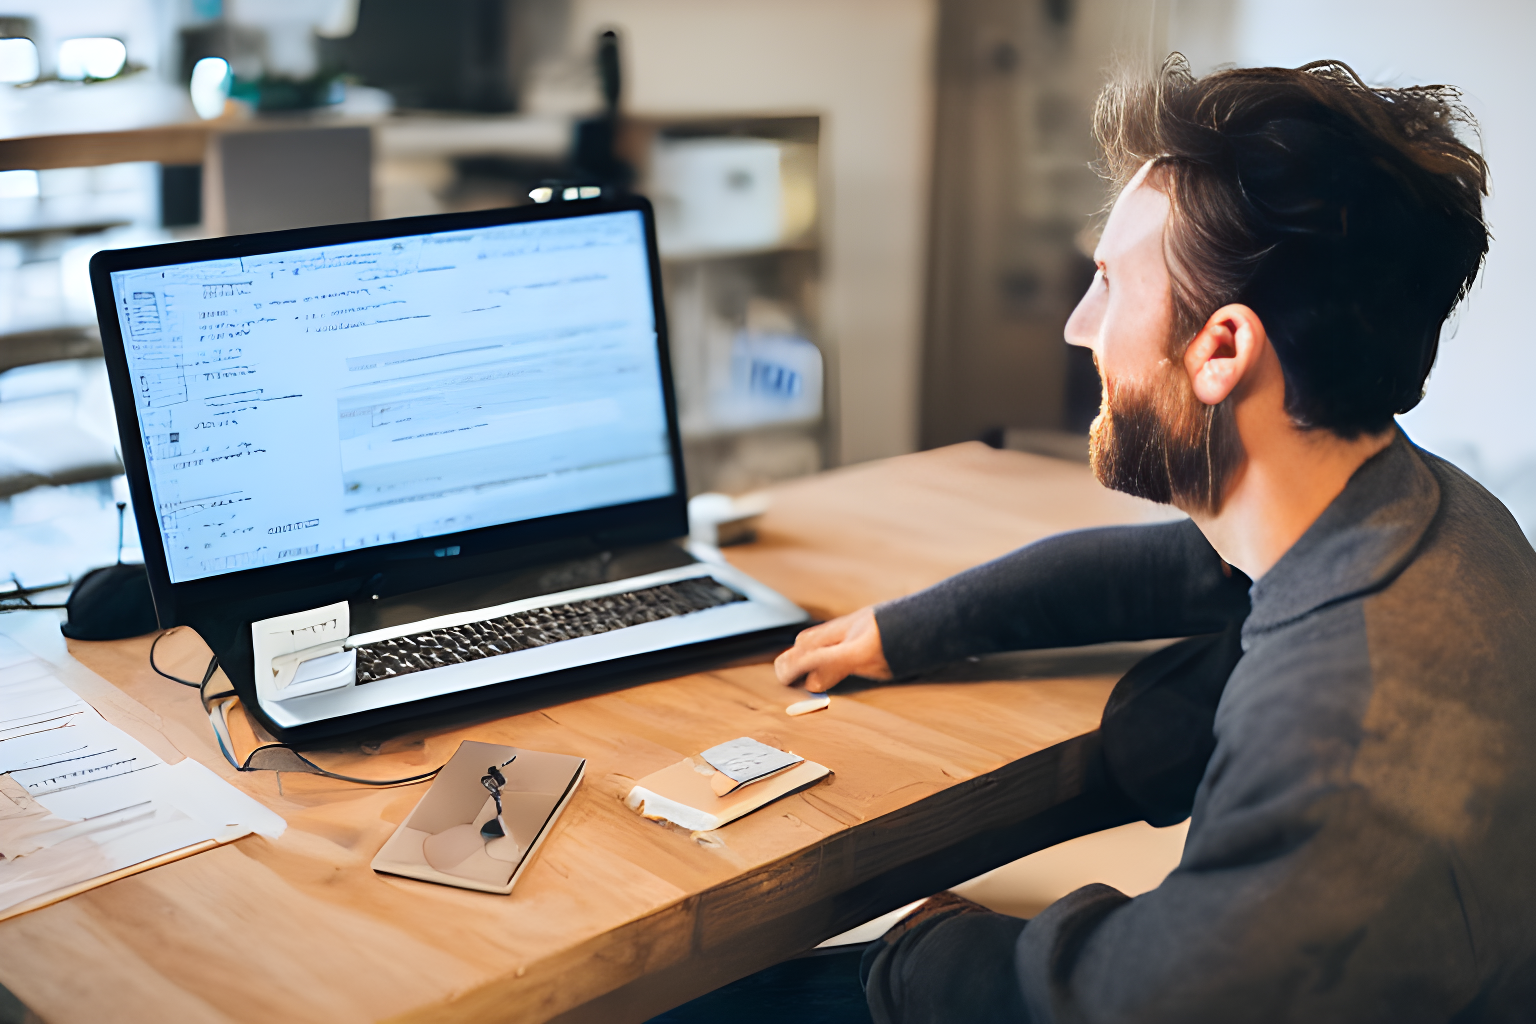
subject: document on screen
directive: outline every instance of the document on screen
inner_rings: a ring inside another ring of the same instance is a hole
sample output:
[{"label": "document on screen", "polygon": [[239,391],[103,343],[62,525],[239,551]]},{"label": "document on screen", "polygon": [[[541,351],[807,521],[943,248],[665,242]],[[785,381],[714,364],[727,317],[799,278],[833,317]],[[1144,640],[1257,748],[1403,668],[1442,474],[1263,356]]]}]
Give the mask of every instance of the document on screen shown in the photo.
[{"label": "document on screen", "polygon": [[666,496],[675,490],[643,224],[639,212],[627,211],[119,272],[112,275],[158,519],[173,583],[353,549]]}]

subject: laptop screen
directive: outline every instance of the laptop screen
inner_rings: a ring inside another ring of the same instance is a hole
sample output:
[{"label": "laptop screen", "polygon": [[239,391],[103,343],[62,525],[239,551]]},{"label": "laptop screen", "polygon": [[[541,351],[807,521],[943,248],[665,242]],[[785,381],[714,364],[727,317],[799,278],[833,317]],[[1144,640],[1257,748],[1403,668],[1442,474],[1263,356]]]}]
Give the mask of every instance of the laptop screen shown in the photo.
[{"label": "laptop screen", "polygon": [[622,211],[114,272],[111,279],[170,579],[178,583],[364,548],[668,496],[676,492],[642,214]]}]

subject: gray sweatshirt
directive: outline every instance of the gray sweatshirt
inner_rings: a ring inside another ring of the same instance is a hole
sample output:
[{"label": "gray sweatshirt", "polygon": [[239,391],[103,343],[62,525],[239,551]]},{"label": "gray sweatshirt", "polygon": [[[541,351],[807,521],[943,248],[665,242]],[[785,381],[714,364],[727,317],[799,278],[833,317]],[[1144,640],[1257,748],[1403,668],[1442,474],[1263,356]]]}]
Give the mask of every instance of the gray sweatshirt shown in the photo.
[{"label": "gray sweatshirt", "polygon": [[1383,1022],[1536,1020],[1536,555],[1507,510],[1470,477],[1400,437],[1365,465],[1305,535],[1256,584],[1227,569],[1191,523],[1086,531],[1048,539],[876,611],[892,668],[899,675],[976,652],[1215,632],[1242,618],[1242,655],[1221,697],[1214,726],[1216,745],[1198,789],[1182,863],[1158,889],[1132,899],[1105,885],[1086,886],[1055,903],[1023,928],[1014,959],[1030,1018],[1037,1022]]}]

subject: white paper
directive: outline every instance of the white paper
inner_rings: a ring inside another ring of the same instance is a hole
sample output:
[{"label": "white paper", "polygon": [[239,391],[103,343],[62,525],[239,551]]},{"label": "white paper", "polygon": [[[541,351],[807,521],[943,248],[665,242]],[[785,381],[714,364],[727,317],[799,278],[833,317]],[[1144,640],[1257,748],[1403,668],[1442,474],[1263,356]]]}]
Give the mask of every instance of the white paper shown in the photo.
[{"label": "white paper", "polygon": [[60,719],[66,716],[90,711],[88,705],[44,669],[40,672],[33,669],[31,665],[40,663],[23,663],[0,672],[0,736],[40,722]]},{"label": "white paper", "polygon": [[28,651],[9,637],[0,634],[0,673],[12,666],[28,660],[33,657]]},{"label": "white paper", "polygon": [[[90,785],[164,765],[160,759],[136,740],[108,723],[87,706],[84,712],[73,714],[57,728],[22,732],[0,739],[0,771],[6,771],[35,799],[82,789],[91,789]],[[118,805],[111,807],[100,807],[92,813],[115,809]]]},{"label": "white paper", "polygon": [[152,815],[125,815],[121,823],[70,839],[33,854],[0,863],[0,912],[18,904],[61,888],[79,883],[213,838],[213,831],[206,825],[191,818],[176,808],[156,807]]},{"label": "white paper", "polygon": [[156,798],[158,794],[156,783],[167,767],[162,763],[153,765],[141,771],[100,780],[88,785],[82,785],[33,797],[37,802],[55,815],[69,820],[78,821],[97,817]]},{"label": "white paper", "polygon": [[177,764],[166,768],[162,774],[164,784],[162,799],[212,827],[239,830],[233,838],[253,832],[274,839],[280,837],[286,829],[286,822],[281,816],[227,783],[200,762],[187,758]]},{"label": "white paper", "polygon": [[720,827],[720,821],[716,816],[663,796],[643,787],[637,785],[632,787],[625,801],[627,807],[648,818],[666,820],[692,831],[709,831]]},{"label": "white paper", "polygon": [[73,717],[63,723],[36,726],[33,731],[22,731],[0,742],[0,773],[36,767],[62,756],[85,751],[89,745]]},{"label": "white paper", "polygon": [[283,819],[190,758],[169,766],[149,748],[109,723],[54,675],[50,666],[34,658],[7,637],[0,635],[0,772],[48,814],[40,820],[35,813],[0,815],[0,845],[12,855],[0,855],[0,913],[22,902],[210,839],[226,842],[254,832],[275,838],[287,827]]}]

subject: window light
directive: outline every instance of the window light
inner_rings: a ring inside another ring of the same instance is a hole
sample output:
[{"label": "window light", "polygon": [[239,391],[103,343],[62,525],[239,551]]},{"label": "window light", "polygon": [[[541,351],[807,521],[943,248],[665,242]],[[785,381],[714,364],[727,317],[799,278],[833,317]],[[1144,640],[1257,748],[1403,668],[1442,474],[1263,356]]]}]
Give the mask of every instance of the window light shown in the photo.
[{"label": "window light", "polygon": [[34,42],[27,38],[0,39],[0,83],[9,84],[20,84],[34,81],[40,75],[40,66],[37,48]]},{"label": "window light", "polygon": [[98,79],[109,79],[120,73],[126,62],[126,48],[120,40],[108,37],[85,37],[66,40],[60,45],[58,60],[58,78],[67,80]]},{"label": "window light", "polygon": [[190,81],[190,92],[193,105],[199,116],[204,119],[218,118],[222,113],[231,87],[231,75],[229,63],[220,57],[207,57],[201,59],[195,64]]}]

